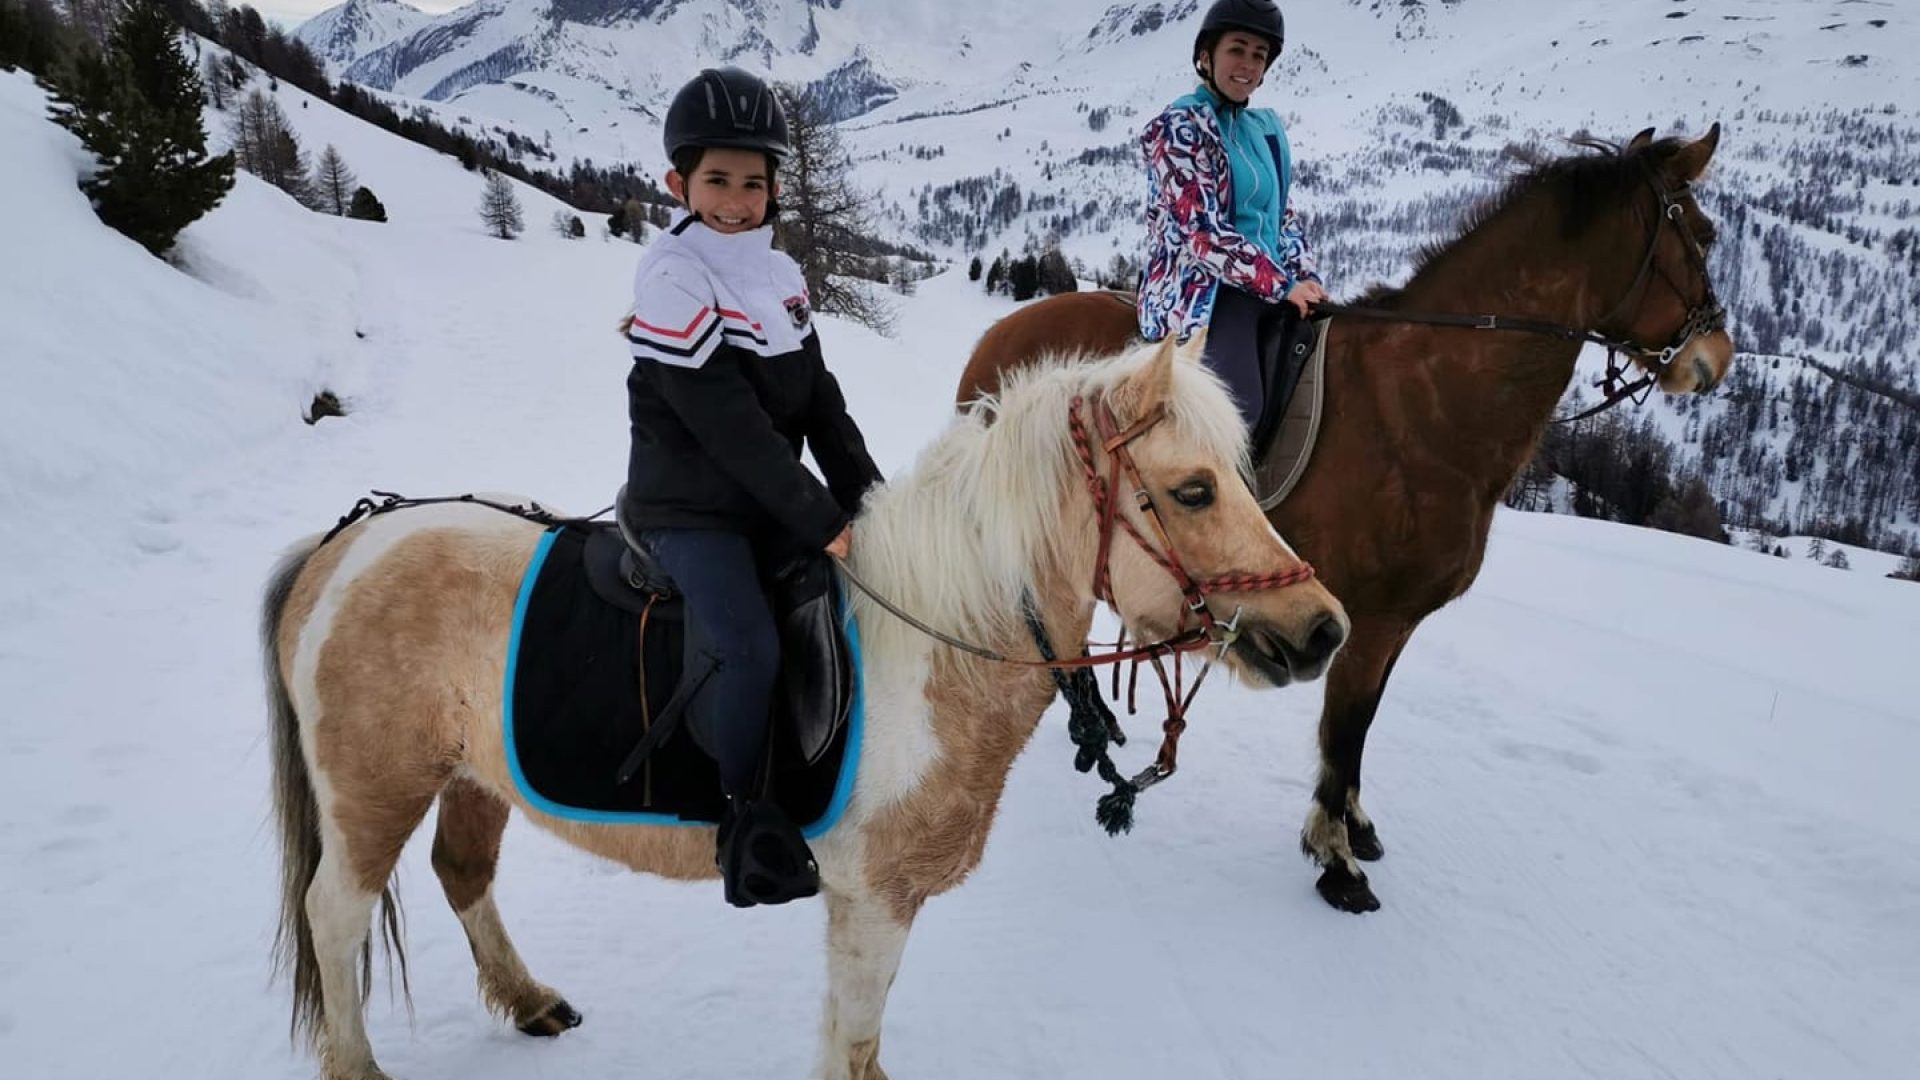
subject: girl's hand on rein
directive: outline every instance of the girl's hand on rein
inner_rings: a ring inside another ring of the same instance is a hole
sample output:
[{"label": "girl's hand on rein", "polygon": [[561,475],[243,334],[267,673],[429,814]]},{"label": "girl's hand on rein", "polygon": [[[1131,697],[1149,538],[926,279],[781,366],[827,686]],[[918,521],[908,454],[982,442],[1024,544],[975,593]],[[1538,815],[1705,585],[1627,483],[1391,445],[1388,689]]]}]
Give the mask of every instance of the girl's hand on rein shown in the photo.
[{"label": "girl's hand on rein", "polygon": [[852,533],[851,525],[848,525],[824,548],[825,552],[836,559],[844,560],[849,556]]}]

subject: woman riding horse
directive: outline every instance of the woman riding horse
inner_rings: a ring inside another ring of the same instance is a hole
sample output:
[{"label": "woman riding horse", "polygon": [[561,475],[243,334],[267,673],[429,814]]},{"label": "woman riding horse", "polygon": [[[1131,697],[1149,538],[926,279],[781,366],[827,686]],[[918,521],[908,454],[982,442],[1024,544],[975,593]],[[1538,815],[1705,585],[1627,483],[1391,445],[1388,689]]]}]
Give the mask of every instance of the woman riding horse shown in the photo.
[{"label": "woman riding horse", "polygon": [[[1424,254],[1405,288],[1371,294],[1366,321],[1336,316],[1327,333],[1323,416],[1314,453],[1290,495],[1269,511],[1269,521],[1315,563],[1353,617],[1353,635],[1329,675],[1319,733],[1321,769],[1301,841],[1320,867],[1319,893],[1336,908],[1360,913],[1380,906],[1359,863],[1381,858],[1384,849],[1360,800],[1362,751],[1385,685],[1409,638],[1426,616],[1466,591],[1480,569],[1495,507],[1536,446],[1573,374],[1582,343],[1596,340],[1626,353],[1669,393],[1704,392],[1723,379],[1735,351],[1707,273],[1713,229],[1689,191],[1716,151],[1719,127],[1697,140],[1654,139],[1651,128],[1621,147],[1585,142],[1586,153],[1540,162],[1472,216],[1458,239]],[[1074,293],[1038,300],[1000,321],[982,337],[956,391],[961,406],[994,389],[1005,372],[1041,356],[1114,351],[1137,333],[1132,308],[1103,293]]]},{"label": "woman riding horse", "polygon": [[1311,306],[1326,299],[1303,223],[1291,203],[1292,158],[1287,133],[1273,110],[1248,107],[1250,96],[1260,87],[1285,43],[1284,19],[1273,0],[1216,0],[1202,19],[1190,60],[1203,85],[1172,103],[1147,126],[1140,137],[1151,183],[1146,218],[1150,253],[1137,303],[1141,337],[1152,342],[1170,335],[1183,342],[1202,327],[1207,330],[1204,360],[1227,384],[1248,430],[1256,430],[1267,395],[1260,358],[1262,343],[1273,340],[1289,310],[1304,318]]}]

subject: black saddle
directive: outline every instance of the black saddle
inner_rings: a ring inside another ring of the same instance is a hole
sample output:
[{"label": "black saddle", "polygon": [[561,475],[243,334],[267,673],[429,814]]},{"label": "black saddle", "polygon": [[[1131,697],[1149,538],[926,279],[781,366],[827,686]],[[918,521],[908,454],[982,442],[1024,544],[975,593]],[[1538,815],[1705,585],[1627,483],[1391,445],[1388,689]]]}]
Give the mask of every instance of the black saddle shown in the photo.
[{"label": "black saddle", "polygon": [[[518,779],[543,811],[580,820],[645,823],[720,822],[727,812],[700,692],[713,663],[688,630],[688,613],[669,576],[645,551],[631,548],[615,524],[570,524],[557,528],[524,590],[513,655],[509,746]],[[836,801],[858,693],[855,650],[844,628],[844,602],[831,563],[822,555],[791,558],[766,571],[766,588],[783,643],[760,794],[802,825],[823,822]]]}]

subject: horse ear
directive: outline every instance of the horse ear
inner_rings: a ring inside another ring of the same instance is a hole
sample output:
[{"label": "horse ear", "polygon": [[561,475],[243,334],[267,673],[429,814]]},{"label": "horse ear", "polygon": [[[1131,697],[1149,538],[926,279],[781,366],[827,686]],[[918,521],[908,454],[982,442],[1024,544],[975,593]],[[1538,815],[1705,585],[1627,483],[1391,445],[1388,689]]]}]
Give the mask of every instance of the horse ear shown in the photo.
[{"label": "horse ear", "polygon": [[1656,128],[1649,127],[1633,137],[1626,146],[1623,153],[1629,155],[1643,150],[1652,144]]},{"label": "horse ear", "polygon": [[1177,359],[1196,364],[1201,363],[1208,333],[1208,327],[1202,326],[1193,332],[1184,344],[1177,347],[1176,352]]},{"label": "horse ear", "polygon": [[1721,127],[1717,121],[1703,137],[1686,145],[1675,156],[1670,167],[1676,180],[1682,183],[1691,183],[1704,172],[1717,147]]},{"label": "horse ear", "polygon": [[1177,346],[1170,335],[1163,340],[1145,365],[1127,377],[1117,389],[1115,396],[1116,412],[1124,413],[1127,420],[1138,420],[1165,405],[1171,398],[1174,365],[1177,361]]}]

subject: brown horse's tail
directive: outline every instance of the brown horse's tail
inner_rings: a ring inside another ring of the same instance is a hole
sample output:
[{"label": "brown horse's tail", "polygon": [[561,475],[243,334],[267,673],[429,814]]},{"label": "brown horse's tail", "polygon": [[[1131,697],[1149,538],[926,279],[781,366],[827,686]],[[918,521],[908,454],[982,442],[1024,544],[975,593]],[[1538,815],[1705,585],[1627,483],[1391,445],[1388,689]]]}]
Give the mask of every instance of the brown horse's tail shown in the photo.
[{"label": "brown horse's tail", "polygon": [[[261,630],[272,745],[272,788],[281,849],[281,905],[273,949],[275,974],[288,973],[294,991],[290,1034],[312,1040],[320,1036],[323,1017],[322,987],[305,900],[323,855],[320,813],[302,744],[299,717],[280,666],[280,649],[285,611],[299,575],[322,544],[319,536],[298,544],[274,569],[263,597]],[[397,895],[390,888],[382,892],[379,918],[390,957],[398,957],[403,987],[407,980]],[[360,962],[363,993],[371,980],[371,940]]]}]

